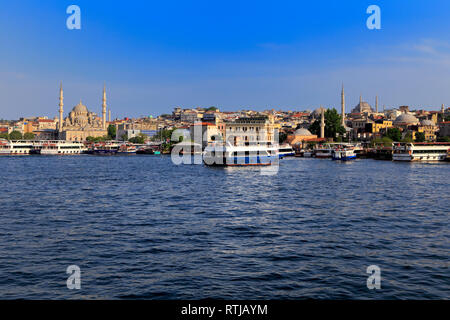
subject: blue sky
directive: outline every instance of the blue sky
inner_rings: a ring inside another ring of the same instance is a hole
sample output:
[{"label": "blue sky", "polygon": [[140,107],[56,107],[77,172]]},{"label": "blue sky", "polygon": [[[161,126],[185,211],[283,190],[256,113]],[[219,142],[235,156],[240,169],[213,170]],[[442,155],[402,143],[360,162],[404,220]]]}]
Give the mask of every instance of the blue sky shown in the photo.
[{"label": "blue sky", "polygon": [[[100,113],[103,82],[107,85],[108,101],[113,117],[152,115],[171,112],[174,107],[217,106],[224,110],[250,108],[261,110],[272,108],[290,110],[314,109],[321,105],[339,107],[340,87],[344,82],[348,111],[359,102],[359,94],[372,105],[379,94],[380,105],[391,107],[405,105],[435,110],[443,103],[450,105],[450,1],[418,1],[410,0],[368,1],[362,0],[330,1],[234,1],[25,1],[3,2],[0,9],[0,118],[13,119],[25,116],[45,115],[51,117],[57,115],[59,82],[63,81],[66,115],[81,98],[91,111]],[[81,30],[67,30],[66,25],[66,7],[76,3],[81,9]],[[381,30],[368,30],[366,8],[374,3],[381,8]]]}]

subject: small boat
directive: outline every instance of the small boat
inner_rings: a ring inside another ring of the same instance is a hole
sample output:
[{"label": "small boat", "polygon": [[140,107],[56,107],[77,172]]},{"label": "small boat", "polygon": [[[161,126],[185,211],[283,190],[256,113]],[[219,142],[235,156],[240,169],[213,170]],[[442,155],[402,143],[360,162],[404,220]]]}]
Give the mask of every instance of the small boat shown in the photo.
[{"label": "small boat", "polygon": [[295,152],[293,148],[288,144],[286,144],[281,146],[280,145],[278,152],[279,154],[279,158],[283,158],[289,156],[295,156]]},{"label": "small boat", "polygon": [[137,152],[137,148],[133,145],[123,143],[125,144],[120,145],[117,151],[117,154],[125,155],[129,155],[136,154]]},{"label": "small boat", "polygon": [[95,155],[113,155],[117,154],[119,147],[119,145],[115,143],[95,143],[89,153]]},{"label": "small boat", "polygon": [[356,159],[356,155],[353,148],[338,148],[333,150],[332,159],[335,160],[346,161]]},{"label": "small boat", "polygon": [[316,149],[314,153],[315,158],[331,158],[333,153],[333,149],[324,147],[326,148],[324,148]]}]

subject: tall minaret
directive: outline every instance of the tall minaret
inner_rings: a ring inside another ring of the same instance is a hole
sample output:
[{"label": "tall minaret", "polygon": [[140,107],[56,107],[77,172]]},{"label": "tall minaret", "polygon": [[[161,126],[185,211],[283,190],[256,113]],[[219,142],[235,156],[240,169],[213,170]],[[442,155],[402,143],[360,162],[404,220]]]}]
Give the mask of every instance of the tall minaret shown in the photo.
[{"label": "tall minaret", "polygon": [[325,136],[325,127],[324,112],[325,112],[323,107],[321,106],[321,114],[320,131],[320,138],[324,138]]},{"label": "tall minaret", "polygon": [[344,85],[342,85],[341,98],[341,113],[342,117],[341,121],[341,125],[345,127],[345,98],[344,89]]},{"label": "tall minaret", "polygon": [[445,111],[445,107],[443,103],[441,107],[441,111],[444,115]]},{"label": "tall minaret", "polygon": [[102,123],[103,129],[106,129],[106,86],[105,84],[103,90],[102,107]]},{"label": "tall minaret", "polygon": [[58,123],[59,134],[61,134],[63,126],[63,92],[62,83],[61,81],[60,88],[59,105],[59,125]]},{"label": "tall minaret", "polygon": [[360,95],[360,101],[359,102],[361,107],[362,101],[363,103],[362,96],[362,95]]},{"label": "tall minaret", "polygon": [[376,108],[376,113],[378,113],[378,96],[376,96],[375,106]]},{"label": "tall minaret", "polygon": [[111,109],[108,109],[108,122],[111,122]]}]

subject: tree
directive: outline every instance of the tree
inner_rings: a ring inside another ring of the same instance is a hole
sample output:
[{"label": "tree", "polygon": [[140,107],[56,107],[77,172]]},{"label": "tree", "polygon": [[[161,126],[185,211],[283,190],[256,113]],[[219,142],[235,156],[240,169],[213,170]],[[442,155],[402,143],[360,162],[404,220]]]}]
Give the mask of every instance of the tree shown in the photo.
[{"label": "tree", "polygon": [[212,106],[208,108],[204,111],[215,111],[218,109],[216,107]]},{"label": "tree", "polygon": [[36,136],[32,133],[26,133],[23,135],[23,139],[28,140],[33,140],[35,137]]},{"label": "tree", "polygon": [[4,139],[9,140],[9,134],[7,133],[0,133],[0,139]]},{"label": "tree", "polygon": [[18,131],[12,131],[9,135],[10,140],[20,140],[24,137],[22,137],[22,133]]},{"label": "tree", "polygon": [[402,142],[409,142],[407,143],[413,142],[412,135],[411,133],[407,133],[403,139],[402,138]]},{"label": "tree", "polygon": [[401,131],[397,128],[388,128],[387,131],[386,136],[392,140],[397,142],[401,141],[402,137],[402,135]]},{"label": "tree", "polygon": [[140,133],[138,135],[134,137],[129,139],[128,141],[136,144],[144,144],[147,138],[146,134]]},{"label": "tree", "polygon": [[421,132],[417,132],[415,135],[415,141],[418,142],[425,142],[425,133]]},{"label": "tree", "polygon": [[287,134],[284,132],[279,132],[279,142],[280,144],[286,141],[287,137]]},{"label": "tree", "polygon": [[111,140],[115,140],[116,138],[116,128],[115,126],[110,124],[107,129],[108,135],[108,139]]},{"label": "tree", "polygon": [[[346,133],[345,128],[341,124],[341,117],[335,108],[331,109],[327,109],[324,116],[325,120],[325,137],[330,138],[336,138],[337,135],[342,135]],[[310,132],[319,136],[320,134],[320,119],[317,119],[309,128]]]},{"label": "tree", "polygon": [[437,140],[437,142],[450,142],[450,136],[441,136],[443,137],[438,137]]}]

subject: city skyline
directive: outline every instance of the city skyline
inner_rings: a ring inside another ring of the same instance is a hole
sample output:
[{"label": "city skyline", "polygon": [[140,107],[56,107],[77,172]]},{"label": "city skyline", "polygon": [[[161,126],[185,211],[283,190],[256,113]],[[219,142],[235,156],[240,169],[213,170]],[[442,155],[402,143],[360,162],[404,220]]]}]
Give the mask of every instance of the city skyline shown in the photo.
[{"label": "city skyline", "polygon": [[100,114],[102,101],[99,97],[105,80],[108,91],[108,103],[113,118],[134,117],[167,113],[177,106],[184,108],[215,106],[225,111],[250,108],[260,111],[272,108],[286,110],[313,110],[322,105],[340,110],[340,89],[344,82],[346,98],[346,113],[358,104],[360,95],[373,106],[378,95],[380,109],[408,105],[413,109],[438,110],[443,102],[447,106],[450,102],[450,80],[447,76],[450,66],[450,40],[445,31],[450,25],[446,18],[448,3],[436,0],[426,4],[415,1],[376,1],[381,8],[382,30],[368,30],[366,25],[368,1],[350,1],[343,4],[328,4],[323,8],[318,4],[300,4],[288,1],[276,7],[266,2],[222,5],[203,2],[153,5],[135,4],[125,7],[113,3],[80,1],[82,30],[68,30],[65,25],[67,3],[49,2],[42,5],[21,1],[5,4],[0,14],[0,41],[5,44],[0,65],[0,118],[9,119],[41,115],[51,118],[57,115],[59,82],[63,81],[67,108],[75,106],[81,98],[90,109]]}]

